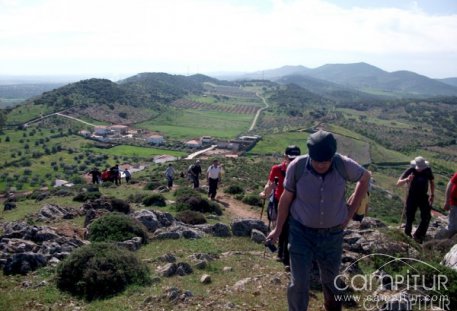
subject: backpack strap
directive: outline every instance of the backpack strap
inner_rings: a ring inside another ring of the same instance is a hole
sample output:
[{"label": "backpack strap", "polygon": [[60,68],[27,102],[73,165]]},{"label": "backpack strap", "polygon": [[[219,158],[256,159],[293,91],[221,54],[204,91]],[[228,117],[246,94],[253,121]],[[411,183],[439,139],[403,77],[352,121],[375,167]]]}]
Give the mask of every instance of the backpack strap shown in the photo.
[{"label": "backpack strap", "polygon": [[297,184],[300,178],[303,176],[306,164],[309,157],[308,155],[304,155],[302,156],[298,156],[296,160],[297,162],[294,173],[294,183]]},{"label": "backpack strap", "polygon": [[333,166],[343,178],[347,181],[351,180],[350,179],[346,169],[346,167],[342,158],[340,154],[336,153],[333,159]]},{"label": "backpack strap", "polygon": [[[294,179],[295,185],[303,175],[304,173],[306,164],[309,157],[309,155],[304,155],[297,158],[297,163],[295,167],[294,175]],[[340,154],[336,153],[333,159],[333,163],[332,164],[333,166],[337,171],[346,181],[350,180],[343,160]]]}]

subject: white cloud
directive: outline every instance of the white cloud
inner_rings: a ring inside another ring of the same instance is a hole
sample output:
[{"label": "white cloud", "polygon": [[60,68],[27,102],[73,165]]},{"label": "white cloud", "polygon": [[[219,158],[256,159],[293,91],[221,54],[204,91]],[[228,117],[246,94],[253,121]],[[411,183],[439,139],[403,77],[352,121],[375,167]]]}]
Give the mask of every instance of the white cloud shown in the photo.
[{"label": "white cloud", "polygon": [[99,62],[99,67],[93,69],[97,71],[108,70],[103,67],[104,60],[134,61],[139,63],[174,66],[163,71],[184,71],[186,66],[198,67],[203,71],[234,70],[253,70],[288,64],[300,64],[314,67],[333,60],[323,60],[324,55],[341,55],[352,59],[359,55],[384,55],[391,57],[396,54],[448,54],[457,53],[457,15],[440,16],[428,15],[415,6],[408,10],[391,8],[375,9],[360,8],[344,9],[321,0],[273,1],[262,7],[259,3],[203,0],[133,0],[129,1],[89,0],[62,0],[24,1],[0,0],[0,68],[13,68],[15,62],[27,59],[41,61],[68,60],[68,68],[55,68],[55,70],[78,70],[71,65],[72,60]]}]

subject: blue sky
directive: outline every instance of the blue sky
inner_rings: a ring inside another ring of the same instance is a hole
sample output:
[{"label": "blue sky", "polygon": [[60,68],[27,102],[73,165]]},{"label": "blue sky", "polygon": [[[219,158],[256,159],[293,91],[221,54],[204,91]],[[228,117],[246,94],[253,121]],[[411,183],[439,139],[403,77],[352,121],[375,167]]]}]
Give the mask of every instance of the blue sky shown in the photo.
[{"label": "blue sky", "polygon": [[457,77],[457,0],[251,0],[35,0],[0,0],[0,75],[82,75],[113,78],[143,72],[164,72],[185,74],[225,72],[249,72],[280,67],[286,65],[301,65],[313,68],[329,63],[367,62],[387,71],[408,70],[434,78]]}]

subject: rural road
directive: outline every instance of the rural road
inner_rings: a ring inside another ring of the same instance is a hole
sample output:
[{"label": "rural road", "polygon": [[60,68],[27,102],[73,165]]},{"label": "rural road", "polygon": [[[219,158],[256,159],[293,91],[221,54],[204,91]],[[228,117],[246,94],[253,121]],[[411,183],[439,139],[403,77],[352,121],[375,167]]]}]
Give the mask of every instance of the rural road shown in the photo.
[{"label": "rural road", "polygon": [[248,131],[252,131],[255,127],[259,116],[262,111],[269,108],[269,106],[264,97],[256,93],[256,96],[262,99],[262,100],[265,105],[266,106],[258,110],[252,123],[251,126]]},{"label": "rural road", "polygon": [[63,114],[64,111],[57,112],[46,115],[32,121],[24,123],[23,125],[24,127],[28,127],[29,125],[43,120],[47,118],[55,115],[67,118],[72,119],[79,122],[83,123],[87,125],[95,127],[97,125],[89,123],[83,120]]},{"label": "rural road", "polygon": [[212,145],[212,146],[203,150],[198,151],[189,155],[184,159],[186,160],[190,160],[199,155],[204,153],[217,147],[217,145]]}]

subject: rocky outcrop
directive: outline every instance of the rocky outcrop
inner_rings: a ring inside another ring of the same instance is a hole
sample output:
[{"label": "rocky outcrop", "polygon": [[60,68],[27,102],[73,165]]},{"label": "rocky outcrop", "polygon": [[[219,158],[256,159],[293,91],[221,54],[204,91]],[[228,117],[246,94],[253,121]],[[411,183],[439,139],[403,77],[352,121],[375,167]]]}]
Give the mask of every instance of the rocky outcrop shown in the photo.
[{"label": "rocky outcrop", "polygon": [[88,242],[80,239],[75,235],[71,236],[62,235],[53,228],[42,226],[31,226],[21,222],[16,222],[12,223],[6,223],[3,227],[4,234],[0,237],[0,266],[4,269],[5,273],[12,274],[25,274],[47,264],[49,262],[56,263],[68,256],[72,251]]},{"label": "rocky outcrop", "polygon": [[45,204],[40,210],[37,215],[37,219],[44,221],[50,221],[60,219],[71,219],[79,215],[78,211],[75,210],[71,208],[60,207],[60,206],[49,204]]},{"label": "rocky outcrop", "polygon": [[252,229],[256,229],[266,235],[268,232],[268,227],[263,221],[254,219],[237,219],[231,223],[231,227],[233,235],[238,236],[245,236],[250,237]]},{"label": "rocky outcrop", "polygon": [[133,213],[133,217],[139,221],[147,228],[149,232],[155,232],[157,229],[172,226],[175,222],[175,220],[171,214],[155,211],[147,210],[146,209]]},{"label": "rocky outcrop", "polygon": [[157,239],[161,240],[166,239],[177,239],[181,238],[190,239],[198,239],[203,238],[204,232],[196,228],[193,228],[189,226],[179,224],[170,227],[157,229],[154,233],[153,239]]},{"label": "rocky outcrop", "polygon": [[195,225],[194,227],[200,230],[201,230],[207,234],[218,237],[228,237],[233,236],[231,232],[230,227],[222,223],[217,223],[213,225],[205,224],[199,225]]},{"label": "rocky outcrop", "polygon": [[442,264],[455,270],[457,270],[457,245],[456,243],[446,255],[445,255],[443,260],[441,264]]}]

